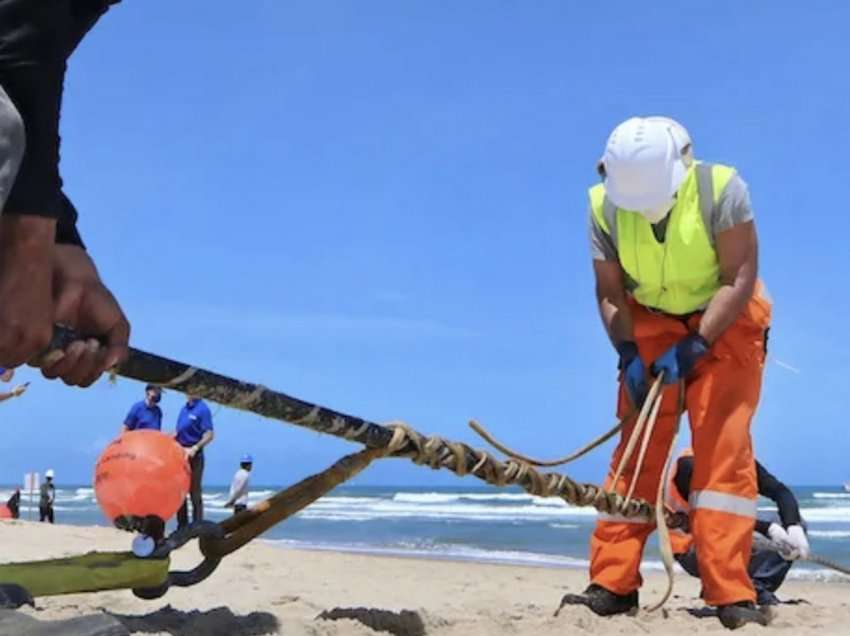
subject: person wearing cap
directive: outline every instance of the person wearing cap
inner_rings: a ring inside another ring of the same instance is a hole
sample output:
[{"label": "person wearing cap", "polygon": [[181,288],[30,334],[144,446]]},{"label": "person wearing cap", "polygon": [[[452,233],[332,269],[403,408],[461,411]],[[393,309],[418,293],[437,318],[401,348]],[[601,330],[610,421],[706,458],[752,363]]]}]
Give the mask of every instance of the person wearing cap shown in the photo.
[{"label": "person wearing cap", "polygon": [[249,481],[253,463],[253,459],[250,453],[242,456],[240,463],[240,467],[234,475],[230,487],[229,496],[225,506],[226,508],[233,507],[235,515],[247,509],[249,492]]},{"label": "person wearing cap", "polygon": [[[178,443],[184,448],[191,469],[190,496],[192,507],[192,516],[193,522],[202,521],[203,515],[202,482],[204,466],[204,449],[214,438],[212,415],[206,403],[197,396],[189,395],[186,403],[179,413],[175,437]],[[184,501],[177,514],[178,528],[188,526],[188,502]]]},{"label": "person wearing cap", "polygon": [[40,522],[49,521],[52,525],[54,522],[54,511],[53,507],[55,500],[55,486],[53,482],[54,476],[54,470],[48,469],[45,473],[45,482],[40,485],[40,499],[39,504],[40,518]]},{"label": "person wearing cap", "polygon": [[[10,391],[0,392],[0,402],[2,402],[17,397],[19,397],[25,393],[30,383],[25,383],[15,387]],[[14,376],[14,369],[7,369],[0,367],[0,381],[5,382],[10,382]]]},{"label": "person wearing cap", "polygon": [[141,401],[137,402],[133,404],[126,417],[122,426],[122,432],[137,430],[161,430],[162,420],[162,412],[159,406],[161,400],[162,392],[159,386],[148,384],[145,388],[145,398]]},{"label": "person wearing cap", "polygon": [[[622,419],[642,406],[652,380],[661,374],[664,384],[661,407],[639,476],[634,474],[635,455],[617,484],[611,482],[637,418],[626,418],[620,443],[614,453],[605,488],[625,494],[635,480],[634,496],[654,502],[677,423],[681,389],[692,433],[694,461],[690,498],[690,521],[706,603],[717,607],[721,624],[732,629],[749,622],[765,623],[765,616],[755,608],[756,593],[747,571],[755,523],[757,482],[749,427],[759,399],[772,305],[757,277],[757,235],[746,184],[732,167],[695,161],[690,135],[680,123],[665,117],[633,117],[614,128],[597,169],[602,181],[590,189],[590,235],[599,313],[610,340],[619,357],[620,380],[617,413]],[[564,602],[585,604],[601,616],[629,612],[638,607],[639,569],[644,546],[653,529],[652,521],[600,514],[591,541],[590,585],[582,595],[570,595]]]},{"label": "person wearing cap", "polygon": [[[756,461],[755,465],[759,495],[769,499],[777,505],[777,513],[757,518],[755,525],[756,532],[780,548],[780,552],[766,547],[754,545],[747,569],[757,593],[756,603],[760,606],[771,606],[779,603],[775,593],[784,581],[795,559],[807,559],[811,552],[797,499],[788,487],[769,472],[760,462]],[[666,504],[669,511],[684,518],[684,524],[671,530],[671,546],[675,559],[688,574],[699,578],[699,564],[687,518],[690,510],[689,500],[693,470],[693,449],[685,449],[673,465],[666,495]]]}]

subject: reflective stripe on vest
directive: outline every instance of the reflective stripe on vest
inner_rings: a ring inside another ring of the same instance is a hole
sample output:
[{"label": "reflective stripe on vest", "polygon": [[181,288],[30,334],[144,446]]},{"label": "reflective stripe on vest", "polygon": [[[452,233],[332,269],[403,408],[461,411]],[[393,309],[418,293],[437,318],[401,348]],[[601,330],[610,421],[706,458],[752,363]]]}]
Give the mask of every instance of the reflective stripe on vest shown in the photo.
[{"label": "reflective stripe on vest", "polygon": [[619,209],[606,197],[603,183],[596,185],[589,192],[593,217],[598,226],[610,236],[617,250],[619,261],[628,276],[635,284],[632,294],[639,303],[675,315],[687,314],[703,308],[720,287],[718,262],[711,227],[713,209],[735,171],[732,167],[716,164],[698,163],[691,167],[677,194],[677,200],[668,218],[664,243],[657,242],[650,223],[640,213]]},{"label": "reflective stripe on vest", "polygon": [[713,510],[755,519],[757,511],[757,504],[755,499],[750,499],[736,495],[717,491],[707,490],[700,491],[692,491],[689,498],[689,504],[692,509],[696,509]]}]

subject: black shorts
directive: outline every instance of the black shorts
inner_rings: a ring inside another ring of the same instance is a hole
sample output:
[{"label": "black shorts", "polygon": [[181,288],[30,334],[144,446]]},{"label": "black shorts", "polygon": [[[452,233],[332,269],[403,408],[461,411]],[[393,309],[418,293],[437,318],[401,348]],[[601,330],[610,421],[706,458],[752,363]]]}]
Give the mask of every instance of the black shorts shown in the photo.
[{"label": "black shorts", "polygon": [[77,211],[63,191],[59,168],[60,135],[59,124],[64,78],[68,59],[86,34],[116,0],[0,0],[0,82],[23,120],[26,139],[24,155],[2,213],[36,215],[57,219],[57,242],[82,245],[76,227]]}]

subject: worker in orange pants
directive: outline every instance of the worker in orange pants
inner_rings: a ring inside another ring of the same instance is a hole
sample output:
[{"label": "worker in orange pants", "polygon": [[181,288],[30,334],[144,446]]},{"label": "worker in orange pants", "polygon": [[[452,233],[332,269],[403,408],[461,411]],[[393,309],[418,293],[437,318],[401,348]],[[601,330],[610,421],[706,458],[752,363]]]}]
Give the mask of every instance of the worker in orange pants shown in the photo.
[{"label": "worker in orange pants", "polygon": [[[605,487],[624,494],[635,479],[635,496],[654,502],[676,426],[680,387],[684,385],[684,406],[690,422],[695,460],[690,500],[691,524],[707,603],[718,607],[719,620],[730,629],[765,618],[754,606],[755,593],[747,572],[755,520],[757,488],[749,427],[759,400],[771,306],[757,277],[757,239],[746,186],[732,167],[694,161],[690,136],[681,124],[664,117],[633,118],[618,126],[611,135],[598,169],[604,181],[590,190],[592,243],[597,297],[604,326],[620,357],[621,379],[617,412],[622,417],[643,405],[652,378],[662,375],[664,383],[662,404],[640,474],[635,474],[635,457],[629,461],[618,483],[611,483],[635,421],[628,422],[613,458]],[[639,567],[646,540],[654,528],[653,522],[601,514],[591,541],[591,585],[583,595],[568,595],[564,602],[584,604],[603,616],[636,610],[641,582]]]}]

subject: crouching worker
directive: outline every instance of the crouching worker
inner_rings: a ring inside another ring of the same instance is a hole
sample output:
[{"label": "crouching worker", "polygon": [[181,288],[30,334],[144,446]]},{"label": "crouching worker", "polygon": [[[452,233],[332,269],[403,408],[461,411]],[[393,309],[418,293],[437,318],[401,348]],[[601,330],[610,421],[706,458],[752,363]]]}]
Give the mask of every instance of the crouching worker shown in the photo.
[{"label": "crouching worker", "polygon": [[[761,548],[754,544],[749,564],[748,571],[757,595],[756,603],[762,606],[774,605],[779,602],[775,593],[783,582],[793,563],[789,558],[809,558],[810,548],[803,526],[798,503],[791,490],[755,461],[758,493],[776,503],[778,510],[778,520],[756,519],[755,531],[786,549],[783,556],[774,550]],[[691,492],[691,481],[693,473],[693,453],[688,449],[679,458],[673,468],[667,496],[667,505],[673,512],[687,516],[691,513],[688,502]],[[686,521],[684,526],[671,531],[671,539],[674,555],[678,563],[692,576],[700,577],[696,550]]]}]

